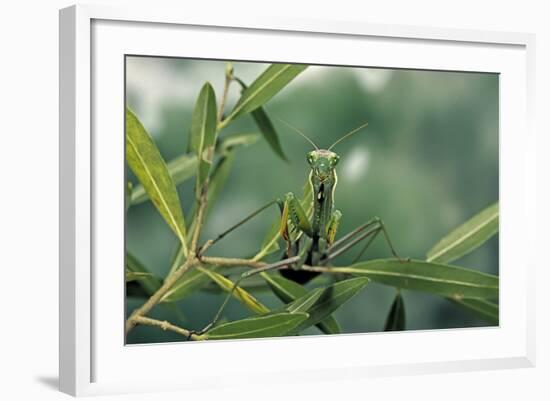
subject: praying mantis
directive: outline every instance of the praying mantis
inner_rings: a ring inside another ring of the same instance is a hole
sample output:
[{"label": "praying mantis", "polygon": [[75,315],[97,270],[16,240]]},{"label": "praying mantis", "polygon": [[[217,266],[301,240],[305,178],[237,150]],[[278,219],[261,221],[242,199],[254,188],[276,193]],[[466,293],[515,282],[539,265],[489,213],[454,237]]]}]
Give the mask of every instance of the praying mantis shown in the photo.
[{"label": "praying mantis", "polygon": [[215,326],[232,295],[244,279],[263,272],[279,270],[284,277],[304,285],[320,273],[303,269],[304,266],[324,266],[329,264],[331,260],[344,253],[363,240],[368,239],[354,261],[359,259],[378,235],[382,233],[386,243],[393,256],[400,261],[405,262],[409,259],[402,259],[397,253],[382,219],[378,217],[372,218],[337,240],[336,235],[342,216],[341,210],[335,209],[334,198],[338,180],[336,170],[340,156],[331,149],[340,142],[367,127],[368,123],[363,124],[342,136],[326,149],[321,149],[309,138],[299,130],[283,120],[279,120],[307,140],[315,148],[307,153],[306,159],[310,168],[308,180],[311,197],[305,209],[295,194],[291,192],[287,193],[284,198],[273,201],[254,212],[203,246],[199,251],[199,259],[206,249],[232,231],[272,205],[277,204],[281,212],[279,231],[280,236],[286,244],[284,253],[281,260],[243,273],[235,282],[225,298],[212,321],[200,331],[193,331],[192,334],[203,334]]}]

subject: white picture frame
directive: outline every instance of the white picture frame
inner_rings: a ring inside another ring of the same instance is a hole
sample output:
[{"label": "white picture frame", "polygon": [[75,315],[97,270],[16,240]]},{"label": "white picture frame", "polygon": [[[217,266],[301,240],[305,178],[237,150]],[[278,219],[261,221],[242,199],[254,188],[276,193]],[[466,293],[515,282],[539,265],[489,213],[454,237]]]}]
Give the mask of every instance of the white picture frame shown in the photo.
[{"label": "white picture frame", "polygon": [[[60,390],[73,395],[82,395],[209,388],[230,385],[234,378],[244,374],[257,382],[320,380],[372,376],[533,366],[535,358],[534,323],[534,284],[532,276],[535,260],[531,251],[535,229],[523,230],[519,236],[514,227],[535,227],[535,164],[535,138],[531,126],[534,80],[534,35],[518,33],[493,32],[309,20],[207,17],[187,14],[183,11],[148,8],[118,8],[79,5],[60,10]],[[123,300],[119,289],[123,279],[123,269],[107,271],[97,266],[120,266],[123,255],[121,217],[123,198],[121,174],[123,159],[122,69],[118,69],[125,53],[198,57],[210,55],[217,58],[271,60],[327,63],[331,58],[341,64],[365,65],[365,60],[345,50],[348,45],[369,46],[370,66],[495,72],[501,74],[500,132],[501,234],[501,324],[496,328],[426,331],[391,334],[364,334],[294,339],[290,338],[194,344],[171,344],[127,347],[122,340]],[[238,36],[244,44],[237,49],[221,49],[214,47],[221,35]],[[169,355],[181,355],[195,370],[176,374]],[[274,44],[262,50],[254,46],[254,34]],[[185,35],[192,35],[202,46],[180,46]],[[207,367],[207,362],[224,355],[217,368]],[[286,353],[294,356],[292,367],[283,357]],[[270,360],[269,366],[261,363],[259,356]],[[338,50],[331,41],[336,38],[341,46]],[[391,345],[394,353],[381,352]],[[345,351],[364,348],[366,353]],[[164,360],[163,368],[159,368],[158,360]],[[323,354],[317,355],[321,342]]]}]

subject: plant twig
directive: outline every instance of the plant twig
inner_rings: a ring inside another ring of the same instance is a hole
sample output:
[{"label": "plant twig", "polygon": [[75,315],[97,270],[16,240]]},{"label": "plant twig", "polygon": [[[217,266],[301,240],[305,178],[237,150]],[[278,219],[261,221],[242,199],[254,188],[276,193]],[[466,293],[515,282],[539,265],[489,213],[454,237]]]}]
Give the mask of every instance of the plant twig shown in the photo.
[{"label": "plant twig", "polygon": [[213,257],[201,256],[201,261],[207,264],[217,265],[224,266],[245,266],[249,267],[258,268],[265,266],[266,264],[265,262],[261,262],[255,261],[251,259],[229,258],[221,257]]},{"label": "plant twig", "polygon": [[[213,257],[203,257],[199,260],[192,251],[184,264],[167,277],[162,286],[140,307],[132,312],[129,318],[127,319],[125,328],[126,334],[134,328],[140,318],[145,317],[155,305],[159,303],[162,298],[173,286],[181,276],[191,268],[201,262],[214,265],[227,266],[246,266],[256,268],[260,268],[267,265],[263,262],[259,262],[248,259]],[[195,233],[196,234],[198,230],[196,228]],[[201,213],[199,208],[199,214]]]},{"label": "plant twig", "polygon": [[194,255],[191,255],[182,266],[167,277],[162,286],[140,307],[134,310],[126,322],[125,327],[126,335],[136,324],[136,319],[141,317],[147,314],[162,298],[171,288],[184,273],[198,262]]},{"label": "plant twig", "polygon": [[142,316],[140,316],[135,318],[135,324],[141,324],[158,327],[164,330],[169,330],[182,335],[183,336],[197,341],[203,339],[200,335],[195,334],[188,330],[175,325],[167,321],[162,321]]},{"label": "plant twig", "polygon": [[199,202],[199,206],[196,219],[196,223],[194,228],[193,235],[190,248],[190,256],[195,257],[197,254],[197,250],[198,242],[202,228],[203,224],[204,217],[207,207],[208,179],[204,186],[200,197],[198,201]]}]

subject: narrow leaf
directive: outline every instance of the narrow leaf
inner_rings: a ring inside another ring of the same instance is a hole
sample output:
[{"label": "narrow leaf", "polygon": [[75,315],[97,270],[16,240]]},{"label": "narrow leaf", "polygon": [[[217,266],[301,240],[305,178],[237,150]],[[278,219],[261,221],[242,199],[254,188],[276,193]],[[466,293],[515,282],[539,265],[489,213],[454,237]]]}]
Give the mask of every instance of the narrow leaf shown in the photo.
[{"label": "narrow leaf", "polygon": [[405,309],[403,299],[401,293],[398,291],[391,306],[388,316],[386,320],[384,331],[400,331],[405,330]]},{"label": "narrow leaf", "polygon": [[480,246],[498,232],[499,228],[499,204],[496,203],[483,210],[467,221],[452,231],[442,239],[431,249],[427,252],[427,261],[431,262],[448,263],[453,261],[469,253]]},{"label": "narrow leaf", "polygon": [[[207,202],[206,217],[212,209],[219,195],[222,191],[225,185],[225,183],[228,177],[236,156],[234,150],[226,152],[226,155],[219,159],[211,175],[207,192]],[[197,205],[195,202],[190,213],[193,224],[190,229],[191,232],[194,228],[197,211]]]},{"label": "narrow leaf", "polygon": [[[233,298],[234,297],[246,307],[252,311],[258,314],[265,314],[270,312],[270,310],[262,304],[254,297],[249,293],[240,287],[238,285],[232,293]],[[220,286],[220,288],[228,293],[232,291],[234,284],[232,281],[220,274],[201,267],[196,268],[210,277],[210,279]]]},{"label": "narrow leaf", "polygon": [[131,196],[133,189],[133,184],[130,182],[128,182],[125,188],[125,212],[128,212],[128,210],[131,205]]},{"label": "narrow leaf", "polygon": [[[185,182],[196,175],[197,171],[198,160],[196,154],[183,154],[169,161],[167,164],[168,171],[175,185],[177,186]],[[259,134],[239,134],[229,136],[219,141],[217,145],[216,152],[224,156],[230,151],[242,146],[247,146],[256,143],[259,138]],[[132,189],[131,194],[131,205],[139,204],[147,200],[148,196],[143,186],[139,184]]]},{"label": "narrow leaf", "polygon": [[162,284],[162,280],[151,273],[135,256],[128,252],[126,252],[125,259],[125,264],[126,278],[133,277],[140,285],[145,291],[149,295],[151,295],[159,289]]},{"label": "narrow leaf", "polygon": [[164,161],[152,139],[135,115],[128,109],[126,109],[126,161],[143,186],[155,206],[164,219],[176,234],[186,250],[186,238],[185,223],[178,195],[174,184]]},{"label": "narrow leaf", "polygon": [[223,189],[228,178],[236,157],[235,151],[228,151],[225,156],[220,159],[213,170],[211,179],[209,185],[207,197],[208,205],[206,214],[208,215],[215,203]]},{"label": "narrow leaf", "polygon": [[[287,279],[279,275],[270,275],[264,272],[260,274],[265,280],[278,298],[285,303],[291,303],[302,297],[306,296],[309,292],[306,288],[295,282]],[[337,334],[341,332],[340,326],[334,317],[331,315],[316,324],[321,331],[327,334]]]},{"label": "narrow leaf", "polygon": [[[195,268],[193,268],[183,274],[167,293],[161,298],[160,302],[166,303],[179,301],[201,289],[211,281],[210,277],[206,273]],[[209,271],[216,271],[220,268],[217,266],[209,266]]]},{"label": "narrow leaf", "polygon": [[465,268],[416,260],[406,261],[401,261],[394,259],[379,259],[371,261],[358,263],[348,267],[335,267],[329,269],[335,273],[346,273],[365,276],[377,282],[395,287],[433,293],[458,299],[467,298],[485,298],[490,299],[498,297],[499,285],[499,277]]},{"label": "narrow leaf", "polygon": [[455,299],[449,298],[450,301],[463,309],[468,311],[474,314],[488,323],[495,325],[499,325],[499,308],[498,304],[482,299]]},{"label": "narrow leaf", "polygon": [[253,317],[223,324],[213,328],[209,332],[204,335],[204,339],[213,340],[252,338],[275,337],[286,335],[301,323],[305,321],[308,317],[308,313],[280,313],[265,316]]},{"label": "narrow leaf", "polygon": [[[265,111],[262,107],[258,107],[251,113],[254,120],[264,137],[274,152],[282,159],[288,163],[288,159],[284,153],[277,133],[273,124]],[[242,88],[242,92],[247,89],[246,84],[239,79],[238,81]]]},{"label": "narrow leaf", "polygon": [[217,110],[215,95],[213,88],[208,82],[202,88],[195,104],[192,116],[190,148],[197,157],[199,161],[197,175],[197,196],[200,196],[203,186],[207,179],[211,168],[216,140],[217,128],[216,126],[217,122],[216,118]]},{"label": "narrow leaf", "polygon": [[267,114],[263,108],[259,107],[251,113],[254,120],[264,137],[272,149],[282,160],[287,162],[289,161],[284,152],[281,145],[279,137],[270,119]]},{"label": "narrow leaf", "polygon": [[254,133],[243,134],[238,134],[224,137],[224,138],[219,140],[215,151],[223,156],[229,151],[231,151],[239,147],[245,147],[253,144],[257,142],[261,135]]},{"label": "narrow leaf", "polygon": [[278,241],[280,235],[279,230],[281,224],[280,221],[280,217],[274,220],[264,238],[261,245],[260,250],[254,257],[257,260],[261,260],[266,256],[275,252],[280,249]]},{"label": "narrow leaf", "polygon": [[[167,165],[168,172],[176,186],[186,181],[191,178],[196,174],[198,162],[196,155],[184,154],[169,161]],[[131,204],[134,205],[139,204],[147,200],[148,196],[143,185],[139,184],[134,187],[131,192]]]},{"label": "narrow leaf", "polygon": [[323,293],[317,302],[312,306],[308,310],[309,317],[296,328],[292,333],[298,333],[313,325],[318,323],[323,320],[361,291],[368,284],[369,280],[363,277],[358,277],[339,282],[323,289]]},{"label": "narrow leaf", "polygon": [[128,282],[135,281],[142,278],[152,277],[152,273],[133,272],[127,269],[125,271],[125,281]]},{"label": "narrow leaf", "polygon": [[307,293],[303,296],[299,298],[287,305],[286,304],[285,310],[291,313],[295,313],[306,312],[317,302],[324,292],[324,288],[317,288]]},{"label": "narrow leaf", "polygon": [[308,67],[306,65],[280,64],[272,64],[247,88],[243,92],[241,97],[228,117],[221,123],[224,125],[238,117],[255,110],[264,104],[280,91],[298,75]]}]

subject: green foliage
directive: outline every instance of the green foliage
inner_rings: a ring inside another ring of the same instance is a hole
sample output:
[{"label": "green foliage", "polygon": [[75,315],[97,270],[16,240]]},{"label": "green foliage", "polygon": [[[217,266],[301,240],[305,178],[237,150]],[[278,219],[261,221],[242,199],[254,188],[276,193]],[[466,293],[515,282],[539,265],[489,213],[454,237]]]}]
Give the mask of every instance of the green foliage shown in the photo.
[{"label": "green foliage", "polygon": [[[288,162],[288,159],[284,153],[280,140],[275,128],[266,112],[263,107],[259,107],[252,111],[251,114],[257,126],[260,130],[264,137],[271,147],[276,154],[283,160]],[[237,80],[242,87],[243,91],[247,89],[247,86],[241,80]]]},{"label": "green foliage", "polygon": [[476,315],[487,322],[493,325],[499,325],[499,307],[496,303],[483,299],[450,299],[450,301],[467,311],[472,313]]},{"label": "green foliage", "polygon": [[[203,270],[197,269],[191,269],[183,275],[161,299],[161,302],[170,303],[179,301],[187,297],[202,288],[211,281],[210,277]],[[216,266],[209,266],[208,269],[211,272],[216,272],[220,268]]]},{"label": "green foliage", "polygon": [[154,142],[139,120],[130,110],[126,108],[126,161],[143,186],[155,206],[164,219],[178,237],[185,250],[186,246],[186,230],[184,218],[174,183],[168,171],[166,164]]},{"label": "green foliage", "polygon": [[[306,288],[295,282],[287,279],[279,275],[263,273],[261,273],[262,276],[268,284],[275,295],[281,300],[286,303],[292,302],[307,296],[308,292]],[[334,317],[331,315],[316,324],[320,330],[327,334],[338,334],[341,330],[338,323]]]},{"label": "green foliage", "polygon": [[[236,280],[228,277],[227,266],[206,262],[198,256],[196,264],[179,275],[179,271],[186,261],[195,256],[190,234],[208,223],[209,214],[216,205],[231,178],[232,169],[240,159],[239,149],[254,144],[262,137],[276,156],[288,162],[279,136],[265,110],[265,104],[308,67],[303,65],[272,64],[248,85],[233,76],[233,67],[229,65],[219,111],[214,89],[208,82],[204,84],[196,100],[190,123],[189,149],[166,163],[152,138],[134,113],[126,108],[126,160],[139,182],[126,184],[125,193],[125,209],[150,200],[164,221],[178,237],[179,245],[166,278],[162,279],[153,274],[131,253],[126,253],[125,274],[127,283],[139,286],[148,297],[155,293],[174,276],[179,276],[157,301],[174,309],[191,304],[194,295],[210,286],[240,302],[251,316],[217,325],[195,338],[205,340],[217,340],[298,335],[315,326],[325,334],[337,334],[343,332],[334,313],[365,290],[370,280],[391,287],[396,294],[386,318],[384,331],[406,330],[405,306],[401,290],[409,290],[438,295],[447,299],[460,308],[493,325],[499,323],[499,280],[497,276],[468,268],[449,265],[481,246],[499,231],[498,202],[483,210],[446,235],[427,252],[426,260],[375,259],[348,265],[344,262],[333,268],[321,259],[320,266],[303,268],[319,271],[330,277],[321,284],[315,280],[305,287],[276,273],[260,272],[259,276],[265,281],[264,286],[279,304],[272,307],[248,287],[235,286]],[[257,264],[230,265],[241,270],[267,265],[281,248],[280,232],[281,221],[279,216],[261,231],[258,252],[250,260]],[[187,228],[176,187],[195,178],[195,200],[186,214],[188,220]],[[224,129],[248,114],[261,134],[253,133],[225,135]],[[224,118],[224,110],[228,86],[236,80],[242,89],[240,98]],[[312,189],[307,181],[300,202],[308,218],[312,215]],[[204,221],[198,221],[200,198],[205,193]],[[289,222],[291,238],[297,239],[302,233]]]},{"label": "green foliage", "polygon": [[263,105],[280,91],[288,84],[299,74],[308,67],[304,65],[284,64],[274,64],[269,67],[249,86],[244,90],[241,97],[225,121],[224,125],[237,118],[255,110]]},{"label": "green foliage", "polygon": [[467,221],[452,231],[438,242],[427,254],[427,261],[431,262],[448,263],[460,258],[464,255],[469,253],[481,245],[498,232],[499,226],[499,205],[496,203],[483,210]]},{"label": "green foliage", "polygon": [[360,277],[361,278],[354,278],[342,281],[323,289],[323,293],[317,302],[311,307],[308,310],[309,317],[296,328],[293,333],[297,334],[309,327],[322,321],[331,315],[335,311],[342,306],[365,288],[369,281],[368,279]]},{"label": "green foliage", "polygon": [[135,256],[128,252],[127,252],[125,256],[125,263],[126,281],[131,281],[136,280],[145,291],[148,295],[152,295],[156,291],[159,289],[162,284],[162,280],[151,273]]},{"label": "green foliage", "polygon": [[324,292],[324,288],[317,288],[309,292],[308,292],[301,297],[286,305],[284,309],[292,313],[302,312],[306,312],[317,302]]},{"label": "green foliage", "polygon": [[255,313],[260,314],[265,314],[269,312],[269,309],[257,300],[256,298],[240,287],[238,286],[234,288],[234,283],[230,280],[220,274],[201,267],[197,268],[210,277],[210,279],[220,286],[220,288],[230,294],[239,301],[245,306]]},{"label": "green foliage", "polygon": [[391,307],[384,327],[384,331],[400,331],[405,330],[405,324],[406,320],[405,315],[405,308],[403,298],[400,291],[398,291],[393,302]]},{"label": "green foliage", "polygon": [[[168,172],[173,181],[176,186],[186,181],[191,178],[196,174],[198,162],[196,155],[183,154],[173,159],[167,163]],[[137,205],[149,199],[147,192],[142,184],[139,184],[132,188],[130,198],[131,205]]]},{"label": "green foliage", "polygon": [[432,293],[451,297],[455,299],[472,298],[492,299],[498,297],[499,280],[497,276],[483,273],[471,269],[416,260],[402,261],[395,259],[379,259],[371,261],[358,263],[348,267],[336,267],[331,270],[336,273],[344,273],[365,276],[376,282],[400,288]]},{"label": "green foliage", "polygon": [[196,102],[192,117],[190,143],[190,149],[197,157],[199,161],[196,187],[197,197],[200,196],[203,186],[208,177],[213,160],[214,150],[217,132],[217,108],[214,90],[210,84],[206,83],[202,88]]},{"label": "green foliage", "polygon": [[214,328],[204,335],[204,339],[212,340],[254,338],[271,337],[284,336],[294,329],[308,318],[308,313],[279,313],[277,314],[248,318],[228,323],[222,324]]}]

